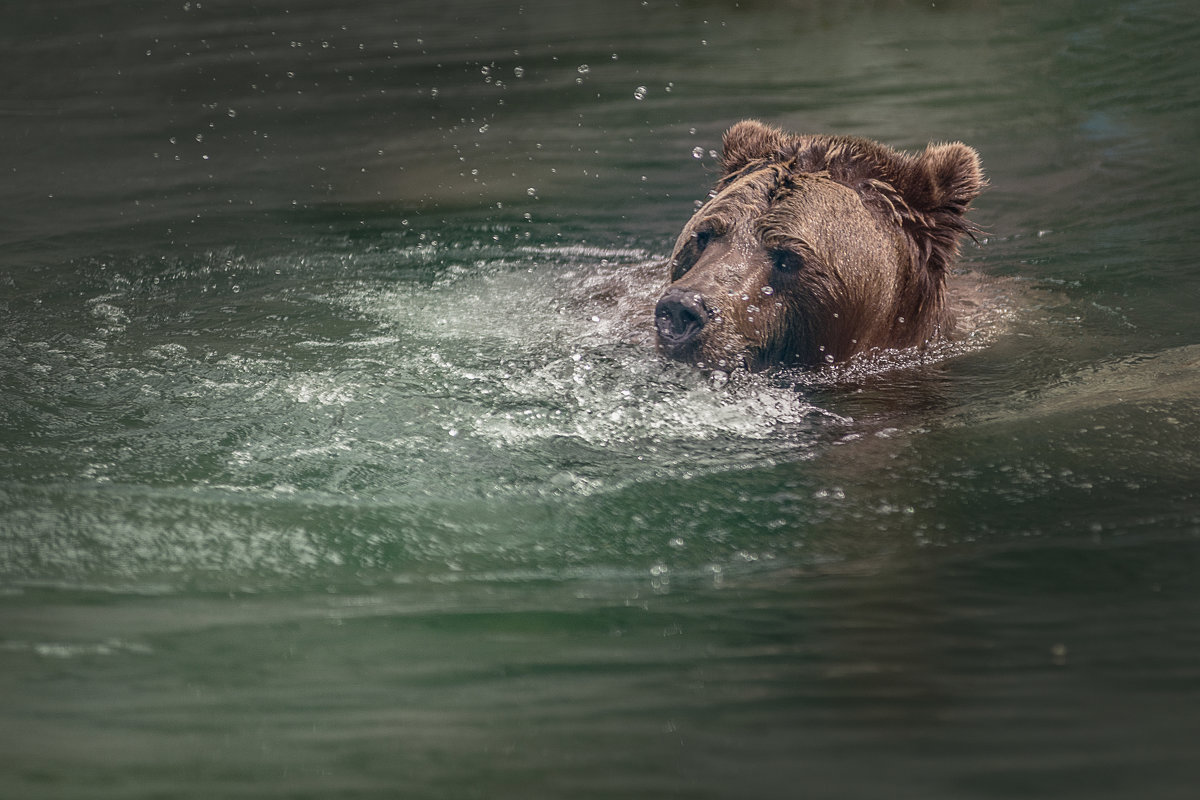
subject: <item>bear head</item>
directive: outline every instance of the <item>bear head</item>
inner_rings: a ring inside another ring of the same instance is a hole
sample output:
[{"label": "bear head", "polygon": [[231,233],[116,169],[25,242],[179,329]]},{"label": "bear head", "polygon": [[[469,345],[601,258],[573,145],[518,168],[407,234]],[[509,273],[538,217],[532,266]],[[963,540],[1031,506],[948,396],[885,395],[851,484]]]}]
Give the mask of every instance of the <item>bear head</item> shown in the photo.
[{"label": "bear head", "polygon": [[867,139],[824,135],[797,136],[749,119],[733,126],[724,136],[720,180],[678,237],[669,263],[671,282],[654,309],[659,350],[674,358],[717,370],[759,369],[782,364],[814,366],[838,362],[872,349],[920,346],[948,331],[953,321],[944,301],[946,275],[957,254],[960,234],[975,232],[964,213],[986,183],[976,151],[961,143],[931,145],[918,155],[908,155]]}]

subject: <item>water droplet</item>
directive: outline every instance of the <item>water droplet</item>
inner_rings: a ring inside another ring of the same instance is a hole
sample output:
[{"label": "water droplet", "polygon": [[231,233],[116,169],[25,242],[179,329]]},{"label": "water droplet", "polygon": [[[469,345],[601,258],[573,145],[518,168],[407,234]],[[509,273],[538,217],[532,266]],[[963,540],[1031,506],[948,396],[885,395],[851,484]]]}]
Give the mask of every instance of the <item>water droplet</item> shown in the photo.
[{"label": "water droplet", "polygon": [[524,68],[520,66],[516,66],[518,67],[514,67],[513,72],[515,77],[520,78],[525,74]]},{"label": "water droplet", "polygon": [[825,362],[830,364],[834,363],[834,356],[831,354],[827,354],[824,358]]},{"label": "water droplet", "polygon": [[772,286],[766,285],[760,289],[761,293],[765,296],[771,296],[775,291]]},{"label": "water droplet", "polygon": [[582,75],[586,74],[590,71],[590,67],[586,64],[582,64],[577,67],[577,72]]},{"label": "water droplet", "polygon": [[437,98],[439,94],[439,90],[435,87],[430,88],[430,98]]},{"label": "water droplet", "polygon": [[480,73],[486,76],[490,75],[491,71],[491,66],[483,66]]},{"label": "water droplet", "polygon": [[194,137],[195,141],[199,143],[199,142],[203,142],[203,134],[199,133],[197,133]]},{"label": "water droplet", "polygon": [[230,108],[229,110],[228,108],[227,114],[230,118],[234,118],[238,115],[235,109]]},{"label": "water droplet", "polygon": [[759,312],[759,307],[752,304],[747,306],[747,313],[754,314]]},{"label": "water droplet", "polygon": [[897,322],[901,324],[905,323],[905,319],[902,315],[897,318]]},{"label": "water droplet", "polygon": [[703,158],[704,152],[704,148],[698,146],[693,148],[692,152],[692,156],[697,159]]},{"label": "water droplet", "polygon": [[527,195],[532,197],[536,195],[537,191],[535,187],[530,187],[526,189]]},{"label": "water droplet", "polygon": [[638,86],[635,90],[634,94],[634,98],[639,101],[644,99],[648,89],[644,86]]}]

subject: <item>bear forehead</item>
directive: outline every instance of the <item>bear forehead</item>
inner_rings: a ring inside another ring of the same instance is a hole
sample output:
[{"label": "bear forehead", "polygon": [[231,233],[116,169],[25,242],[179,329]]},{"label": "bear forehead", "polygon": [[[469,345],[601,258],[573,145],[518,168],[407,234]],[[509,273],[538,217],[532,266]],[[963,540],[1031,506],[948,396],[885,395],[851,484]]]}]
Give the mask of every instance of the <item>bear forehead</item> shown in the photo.
[{"label": "bear forehead", "polygon": [[781,165],[768,165],[736,176],[695,214],[692,227],[709,229],[717,233],[724,233],[748,222],[760,229],[793,229],[809,221],[844,221],[849,217],[872,214],[859,193],[823,172],[794,171]]}]

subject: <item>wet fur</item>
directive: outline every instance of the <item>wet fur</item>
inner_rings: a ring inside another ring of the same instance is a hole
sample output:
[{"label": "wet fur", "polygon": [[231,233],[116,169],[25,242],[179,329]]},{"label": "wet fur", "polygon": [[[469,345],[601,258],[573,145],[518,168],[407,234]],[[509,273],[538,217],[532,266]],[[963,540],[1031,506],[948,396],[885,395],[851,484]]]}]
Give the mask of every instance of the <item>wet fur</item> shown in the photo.
[{"label": "wet fur", "polygon": [[[957,256],[959,238],[976,230],[964,214],[986,183],[976,152],[962,143],[932,145],[918,155],[908,155],[863,138],[824,136],[793,136],[755,121],[743,121],[725,133],[721,175],[708,202],[696,212],[678,238],[672,259],[672,287],[702,295],[713,320],[687,347],[665,348],[676,358],[721,368],[741,365],[754,369],[779,364],[816,365],[844,360],[871,348],[919,346],[948,332],[954,321],[945,301],[947,273]],[[775,268],[783,254],[795,255],[804,265],[792,275]]]}]

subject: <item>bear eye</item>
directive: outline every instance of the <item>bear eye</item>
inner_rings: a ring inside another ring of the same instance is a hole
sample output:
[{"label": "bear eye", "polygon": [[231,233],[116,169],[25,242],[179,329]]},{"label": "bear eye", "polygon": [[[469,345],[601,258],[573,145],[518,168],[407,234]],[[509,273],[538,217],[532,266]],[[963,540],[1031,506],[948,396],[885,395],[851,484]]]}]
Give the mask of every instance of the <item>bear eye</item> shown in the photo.
[{"label": "bear eye", "polygon": [[791,275],[800,271],[804,265],[804,258],[799,254],[790,250],[776,250],[771,253],[772,264],[774,271],[787,275]]}]

